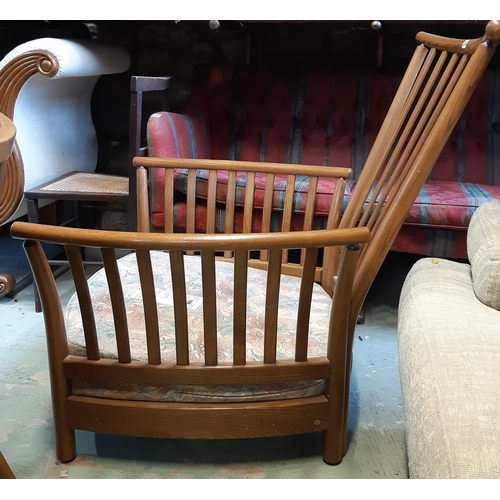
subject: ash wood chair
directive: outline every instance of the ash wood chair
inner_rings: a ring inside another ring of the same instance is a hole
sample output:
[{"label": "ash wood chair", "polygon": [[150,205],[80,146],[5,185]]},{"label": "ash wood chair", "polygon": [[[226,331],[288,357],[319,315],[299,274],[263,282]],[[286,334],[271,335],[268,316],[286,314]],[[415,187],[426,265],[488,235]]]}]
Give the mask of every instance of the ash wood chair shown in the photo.
[{"label": "ash wood chair", "polygon": [[[347,363],[349,367],[354,329],[364,300],[411,207],[449,137],[500,41],[500,21],[490,21],[486,27],[484,37],[472,40],[452,39],[421,32],[415,37],[418,44],[354,189],[352,196],[341,217],[337,210],[342,199],[343,182],[337,183],[334,198],[336,218],[328,220],[328,227],[348,228],[365,227],[371,231],[370,242],[362,246],[353,281],[352,295],[344,300],[349,312]],[[225,204],[227,212],[224,232],[231,232],[237,195],[235,171],[253,171],[246,179],[244,203],[245,209],[243,233],[251,231],[250,213],[257,172],[279,172],[272,164],[198,159],[152,158],[136,158],[135,165],[140,167],[165,169],[165,231],[172,231],[174,193],[169,190],[183,176],[187,176],[186,201],[187,205],[186,232],[195,232],[196,210],[207,211],[207,233],[214,230],[213,215],[217,202]],[[329,248],[324,252],[322,284],[325,290],[335,296],[336,282],[343,250]],[[138,195],[138,231],[149,231],[149,210],[146,173],[139,168]],[[289,230],[291,226],[290,218],[294,208],[294,179],[289,176],[286,189],[282,230]],[[264,199],[262,232],[268,231],[270,214],[273,209],[272,198],[273,181],[268,178]],[[219,176],[214,170],[231,172],[227,184],[227,199],[222,199],[217,193],[217,180]],[[315,167],[290,165],[284,165],[282,173],[300,171],[306,177]],[[349,377],[345,378],[343,426],[347,421]],[[208,176],[196,174],[195,169],[209,171],[207,189],[199,185]],[[305,218],[304,228],[311,228],[312,210]],[[346,453],[346,433],[344,428],[342,453]],[[200,203],[200,191],[207,205]]]},{"label": "ash wood chair", "polygon": [[[252,234],[168,234],[113,232],[15,222],[10,229],[14,237],[26,239],[25,248],[39,287],[46,325],[58,460],[68,462],[76,457],[74,429],[134,436],[207,439],[262,437],[324,431],[324,461],[334,464],[342,460],[343,397],[346,380],[348,299],[360,246],[369,240],[369,229],[363,228]],[[40,241],[63,244],[70,261],[78,299],[71,300],[63,314],[57,289]],[[322,277],[322,270],[316,267],[319,248],[347,245],[341,265],[334,300],[313,281]],[[80,246],[101,248],[105,268],[87,282],[80,254]],[[301,277],[282,277],[282,257],[289,249],[305,249]],[[267,271],[249,267],[249,254],[268,251]],[[234,254],[234,264],[216,260],[217,255],[230,251]],[[120,248],[135,251],[117,262],[114,250]],[[192,305],[202,301],[201,309]]]},{"label": "ash wood chair", "polygon": [[[323,459],[330,464],[339,463],[347,450],[347,415],[353,335],[359,309],[412,204],[500,40],[500,25],[495,21],[488,24],[484,38],[473,40],[451,40],[420,32],[417,48],[345,211],[340,206],[349,169],[260,163],[148,158],[135,158],[138,169],[138,233],[119,233],[16,223],[11,228],[12,235],[23,240],[40,291],[47,331],[57,455],[64,463],[76,457],[74,429],[139,436],[183,438],[240,438],[324,431]],[[40,240],[65,245],[77,290],[63,312]],[[149,233],[148,169],[163,169],[165,178],[165,234]],[[315,188],[321,176],[337,180],[329,202],[327,230],[311,230],[316,197]],[[187,232],[173,233],[173,198],[180,173],[187,178]],[[101,248],[105,268],[87,281],[79,253],[80,245]],[[285,176],[284,202],[279,232],[269,232],[274,182],[279,175]],[[250,221],[258,188],[263,191],[262,234],[251,233]],[[214,234],[215,207],[221,202],[226,204],[225,234]],[[234,235],[232,219],[236,202],[244,203],[244,232]],[[196,233],[195,211],[207,213],[207,231]],[[292,227],[292,213],[301,201],[302,227]],[[306,197],[295,197],[297,178],[309,184]],[[117,247],[134,252],[117,261]],[[206,204],[196,197],[202,189],[206,194]]]}]

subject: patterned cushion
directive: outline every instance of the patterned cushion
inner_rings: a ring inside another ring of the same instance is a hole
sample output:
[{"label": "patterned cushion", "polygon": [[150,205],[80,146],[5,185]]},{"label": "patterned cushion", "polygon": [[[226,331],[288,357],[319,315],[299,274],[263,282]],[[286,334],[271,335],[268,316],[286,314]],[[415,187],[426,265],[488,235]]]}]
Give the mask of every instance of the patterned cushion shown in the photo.
[{"label": "patterned cushion", "polygon": [[[421,190],[405,221],[406,225],[417,225],[421,227],[434,227],[442,229],[453,229],[464,230],[468,227],[471,217],[479,205],[489,201],[500,200],[500,187],[476,184],[461,183],[445,181],[428,181]],[[330,208],[331,194],[337,180],[324,178],[319,180],[314,213],[319,216],[327,216]],[[300,177],[296,181],[293,209],[296,213],[304,212],[309,177]],[[286,179],[281,176],[277,176],[274,189],[273,210],[283,211]],[[197,195],[202,199],[206,199],[208,187],[208,171],[198,170],[197,175]],[[264,195],[265,177],[257,175],[254,207],[262,208]],[[175,187],[182,193],[187,193],[187,171],[178,169],[176,175]],[[245,176],[240,176],[236,193],[236,204],[243,207],[245,190]],[[227,180],[226,173],[220,173],[218,180],[221,184],[219,202],[225,199]],[[352,195],[355,185],[354,181],[348,181],[344,201],[344,207]]]},{"label": "patterned cushion", "polygon": [[[271,384],[259,386],[222,386],[213,387],[181,386],[143,387],[136,385],[110,385],[74,380],[73,393],[114,398],[165,401],[241,401],[246,399],[273,400],[322,394],[324,387],[324,381]],[[147,352],[142,297],[138,286],[139,278],[135,254],[130,254],[118,260],[128,320],[132,360],[147,361]],[[167,253],[153,251],[151,255],[159,313],[160,343],[162,362],[175,363],[174,323],[171,278],[169,258]],[[266,286],[267,272],[260,270],[248,268],[247,340],[247,361],[263,361],[263,334],[265,303],[262,291]],[[203,362],[203,312],[200,257],[186,256],[185,261],[188,307],[190,362]],[[230,362],[232,357],[233,285],[233,264],[225,262],[216,262],[217,282],[218,362]],[[100,270],[88,280],[95,312],[101,357],[117,359],[117,353],[111,304],[104,270]],[[299,278],[282,276],[280,292],[277,359],[294,359],[295,331],[300,282]],[[326,357],[331,298],[319,285],[315,284],[312,301],[308,353],[309,357]],[[65,314],[70,355],[86,355],[81,317],[77,297],[73,296],[68,303]]]},{"label": "patterned cushion", "polygon": [[472,217],[467,236],[467,244],[469,259],[471,264],[472,280],[474,291],[478,299],[485,304],[500,311],[500,203],[496,203],[486,203],[480,206]]},{"label": "patterned cushion", "polygon": [[[174,224],[176,229],[185,230],[187,221],[187,204],[184,202],[177,202],[174,207]],[[198,203],[195,208],[195,232],[206,232],[207,213],[208,211],[206,205]],[[215,231],[223,233],[225,228],[226,212],[223,205],[216,207],[215,220]],[[233,228],[233,232],[240,233],[243,231],[244,223],[244,209],[240,207],[235,210]],[[253,212],[251,232],[256,233],[262,232],[262,219],[263,211],[258,209]],[[304,214],[292,214],[290,231],[296,231],[302,230],[304,225]],[[282,212],[274,212],[271,215],[270,232],[280,231],[282,224]],[[315,216],[312,222],[312,230],[326,229],[326,225],[327,217]],[[163,231],[163,215],[157,214],[151,218]]]},{"label": "patterned cushion", "polygon": [[[316,215],[328,216],[332,196],[337,180],[330,178],[319,178],[316,193],[314,209]],[[294,189],[293,211],[297,213],[305,213],[310,178],[306,176],[297,176]],[[282,211],[284,207],[287,175],[275,175],[273,194],[273,210]],[[266,174],[257,173],[255,177],[254,208],[263,209],[266,180]],[[208,191],[208,170],[197,170],[196,193],[199,198],[206,199]],[[219,171],[217,178],[217,201],[225,202],[227,193],[228,171]],[[244,206],[245,198],[246,175],[238,172],[236,185],[235,202],[237,206]],[[175,175],[175,188],[182,193],[187,193],[187,185],[188,169],[177,169]],[[354,185],[353,181],[347,181],[345,203]]]},{"label": "patterned cushion", "polygon": [[406,219],[404,224],[415,224],[421,226],[463,230],[467,228],[472,216],[479,205],[489,201],[500,200],[500,187],[481,184],[464,183],[445,181],[427,181],[415,201]]},{"label": "patterned cushion", "polygon": [[413,225],[403,225],[400,230],[391,248],[392,251],[399,252],[413,253],[418,255],[433,256],[454,259],[467,259],[466,230],[456,230],[424,227]]}]

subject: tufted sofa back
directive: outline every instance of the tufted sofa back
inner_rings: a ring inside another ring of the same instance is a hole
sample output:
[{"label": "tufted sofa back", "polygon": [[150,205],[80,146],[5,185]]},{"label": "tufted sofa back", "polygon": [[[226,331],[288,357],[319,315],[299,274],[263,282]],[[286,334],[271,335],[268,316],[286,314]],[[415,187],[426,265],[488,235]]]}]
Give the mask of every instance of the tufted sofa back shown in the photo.
[{"label": "tufted sofa back", "polygon": [[[340,166],[352,168],[354,180],[358,177],[403,75],[379,70],[346,71],[330,68],[284,71],[245,67],[212,67],[193,85],[190,102],[201,110],[206,122],[212,159],[223,159]],[[500,71],[489,71],[483,77],[431,173],[431,180],[480,183],[500,185],[500,165],[495,165],[494,157],[500,157],[500,140],[498,122],[500,111]]]}]

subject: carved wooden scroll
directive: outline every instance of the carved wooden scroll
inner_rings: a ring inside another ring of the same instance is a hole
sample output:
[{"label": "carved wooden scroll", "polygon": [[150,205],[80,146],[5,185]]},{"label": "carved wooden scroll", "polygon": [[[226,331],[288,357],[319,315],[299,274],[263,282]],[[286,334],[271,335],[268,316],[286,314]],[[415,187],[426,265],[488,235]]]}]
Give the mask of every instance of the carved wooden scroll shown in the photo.
[{"label": "carved wooden scroll", "polygon": [[[37,73],[41,74],[50,78],[56,75],[59,69],[59,63],[53,54],[44,50],[34,50],[22,54],[8,62],[0,71],[0,112],[12,120],[16,100],[23,86],[30,77]],[[4,223],[14,214],[22,199],[24,191],[24,168],[21,153],[16,142],[11,156],[0,168],[0,213],[0,226]]]}]

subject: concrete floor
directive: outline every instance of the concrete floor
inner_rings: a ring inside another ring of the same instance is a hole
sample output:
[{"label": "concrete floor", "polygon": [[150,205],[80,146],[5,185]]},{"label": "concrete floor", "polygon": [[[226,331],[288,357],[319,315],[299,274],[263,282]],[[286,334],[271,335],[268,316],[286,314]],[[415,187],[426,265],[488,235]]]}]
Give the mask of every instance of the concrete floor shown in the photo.
[{"label": "concrete floor", "polygon": [[[350,446],[343,462],[337,466],[328,466],[321,460],[321,434],[312,434],[279,438],[217,441],[144,439],[105,435],[77,431],[77,457],[71,464],[59,464],[55,457],[49,384],[43,316],[34,312],[32,286],[27,287],[13,298],[0,298],[0,448],[17,478],[186,478],[389,478],[400,479],[408,477],[404,428],[398,370],[396,337],[398,296],[404,278],[416,257],[390,253],[367,299],[365,324],[357,327],[355,338],[349,421]],[[26,262],[19,242],[13,242],[4,229],[0,234],[0,270],[15,271],[19,277],[26,273]],[[63,274],[57,281],[63,302],[73,293],[67,276]]]}]

